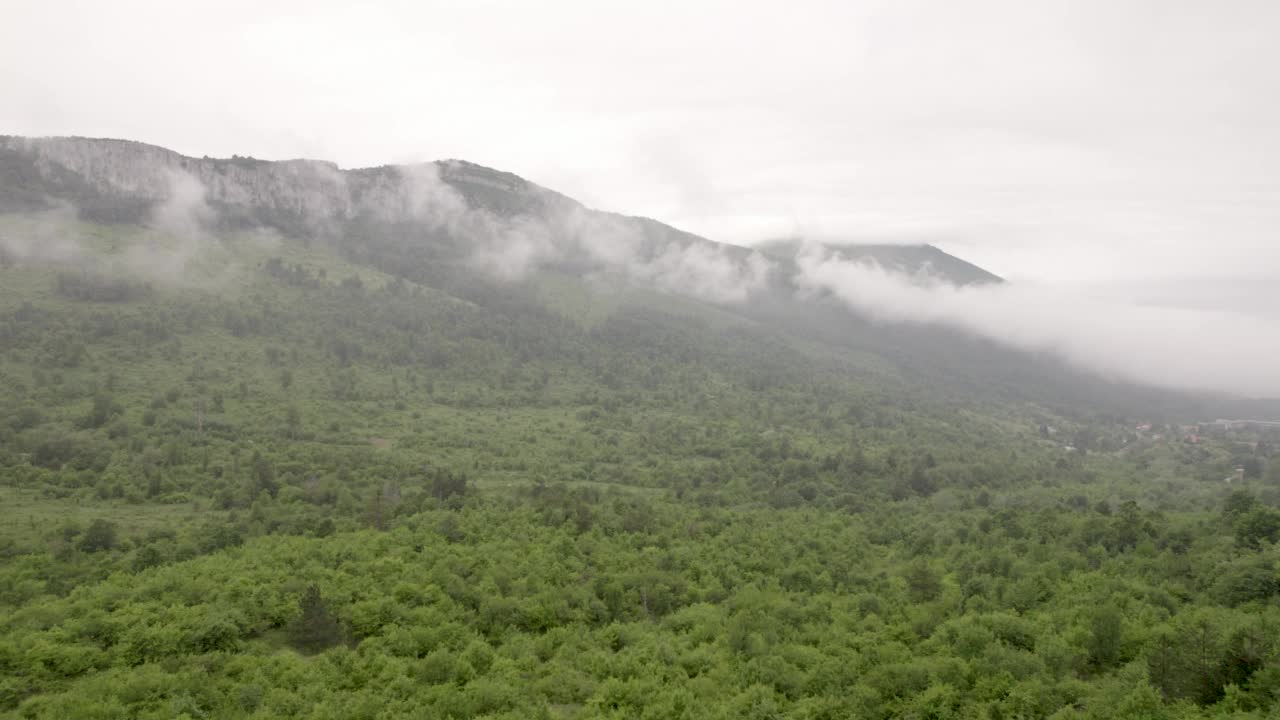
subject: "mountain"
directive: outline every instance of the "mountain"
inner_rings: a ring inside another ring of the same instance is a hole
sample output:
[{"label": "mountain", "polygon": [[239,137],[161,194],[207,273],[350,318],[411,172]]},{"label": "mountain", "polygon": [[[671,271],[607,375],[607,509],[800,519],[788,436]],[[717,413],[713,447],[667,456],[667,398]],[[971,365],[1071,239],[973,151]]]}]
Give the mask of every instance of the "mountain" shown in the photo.
[{"label": "mountain", "polygon": [[1002,283],[999,277],[929,245],[814,244],[791,238],[748,248],[718,243],[649,219],[592,210],[565,196],[508,173],[459,160],[347,170],[325,161],[191,158],[163,148],[131,141],[81,138],[29,138],[0,136],[0,209],[29,214],[70,207],[80,220],[109,226],[166,228],[180,236],[200,227],[222,234],[268,229],[292,240],[328,247],[351,262],[465,299],[497,289],[579,321],[623,310],[639,296],[620,302],[616,290],[624,288],[654,292],[641,302],[687,316],[737,322],[856,361],[859,367],[897,378],[921,376],[944,395],[956,393],[979,401],[1024,402],[1066,410],[1104,411],[1117,416],[1166,417],[1187,421],[1223,416],[1264,417],[1276,415],[1274,404],[1218,396],[1157,390],[1096,378],[1048,356],[1024,353],[936,325],[886,325],[857,315],[825,293],[814,293],[797,285],[797,261],[805,252],[875,266],[913,281],[944,282],[960,287]]},{"label": "mountain", "polygon": [[728,247],[644,218],[598,212],[509,174],[457,161],[345,171],[325,162],[197,159],[125,141],[3,138],[0,154],[0,719],[234,717],[738,718],[743,717],[1209,717],[1274,709],[1280,666],[1274,574],[1280,513],[1280,432],[1264,426],[1190,425],[1189,417],[1266,417],[1265,412],[1211,410],[1237,402],[1115,383],[939,325],[883,323],[805,285],[799,272],[814,254],[873,265],[918,287],[998,282],[931,247]]},{"label": "mountain", "polygon": [[[783,508],[848,495],[841,464],[860,468],[868,454],[896,467],[856,493],[866,497],[911,494],[908,461],[895,458],[910,436],[938,461],[994,478],[1007,475],[980,446],[991,438],[1037,467],[1060,450],[1037,433],[1043,423],[1068,428],[1088,421],[1054,406],[1045,392],[1024,396],[981,380],[997,347],[943,329],[886,327],[860,319],[836,303],[796,295],[788,258],[719,244],[645,218],[598,212],[509,174],[458,161],[347,171],[322,162],[194,159],[138,142],[7,138],[0,142],[0,196],[14,212],[0,214],[0,365],[7,382],[4,462],[31,469],[27,486],[60,498],[87,486],[108,497],[193,498],[225,508],[248,508],[262,491],[336,483],[367,502],[380,482],[430,467],[466,475],[477,487],[520,487],[555,479],[608,488],[642,488],[719,497],[730,486],[743,497]],[[277,445],[271,471],[246,481],[243,470],[264,437]],[[774,481],[783,463],[793,460],[799,483]],[[362,468],[356,477],[332,480],[333,467]],[[914,478],[922,492],[942,481]]]},{"label": "mountain", "polygon": [[[295,237],[336,236],[359,224],[420,225],[419,231],[438,244],[443,234],[461,229],[449,226],[464,209],[448,206],[452,198],[442,196],[442,186],[455,193],[468,209],[501,218],[543,219],[557,240],[580,241],[583,233],[597,231],[623,235],[636,246],[626,260],[650,261],[671,247],[699,246],[741,262],[752,253],[749,249],[714,242],[649,219],[588,210],[574,200],[513,175],[460,160],[401,166],[342,170],[332,163],[312,160],[267,161],[238,157],[229,159],[189,158],[163,148],[130,141],[81,138],[28,138],[0,136],[0,209],[33,211],[50,208],[57,200],[72,203],[82,219],[118,223],[146,222],[162,204],[181,198],[184,178],[196,184],[223,228],[266,226]],[[863,245],[830,247],[838,257],[874,261],[897,272],[932,274],[959,284],[999,281],[994,275],[930,246]],[[796,244],[776,242],[762,248],[769,256],[784,262],[793,258]]]}]

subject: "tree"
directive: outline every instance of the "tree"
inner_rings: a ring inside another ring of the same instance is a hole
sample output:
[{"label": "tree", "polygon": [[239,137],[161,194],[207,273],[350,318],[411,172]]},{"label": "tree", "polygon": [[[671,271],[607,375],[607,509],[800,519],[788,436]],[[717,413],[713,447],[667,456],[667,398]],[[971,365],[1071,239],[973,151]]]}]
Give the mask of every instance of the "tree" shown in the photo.
[{"label": "tree", "polygon": [[430,476],[429,483],[430,493],[435,497],[441,500],[445,500],[456,495],[460,496],[465,494],[467,490],[467,479],[465,473],[454,473],[446,469],[431,469],[427,471]]},{"label": "tree", "polygon": [[290,624],[287,631],[290,644],[301,652],[313,654],[344,643],[346,638],[345,630],[330,611],[317,586],[312,584],[306,590],[299,602],[300,615]]},{"label": "tree", "polygon": [[113,399],[111,395],[103,391],[95,393],[91,411],[82,421],[82,426],[90,429],[102,427],[114,417],[123,413],[123,407]]},{"label": "tree", "polygon": [[116,545],[117,540],[116,533],[116,524],[103,519],[96,519],[89,526],[81,538],[79,544],[79,550],[90,553],[113,549]]},{"label": "tree", "polygon": [[343,290],[356,295],[360,294],[364,289],[364,283],[358,275],[352,275],[345,278],[341,281],[341,286]]},{"label": "tree", "polygon": [[912,470],[907,481],[910,488],[914,493],[923,497],[928,497],[937,492],[938,486],[936,481],[928,471],[923,466],[917,465]]},{"label": "tree", "polygon": [[1236,490],[1229,495],[1224,501],[1223,512],[1230,520],[1234,520],[1244,515],[1254,508],[1257,504],[1257,499],[1249,492],[1242,490]]},{"label": "tree", "polygon": [[926,602],[936,599],[941,592],[942,586],[940,575],[927,562],[920,560],[909,566],[904,575],[907,584],[908,594],[912,602]]},{"label": "tree", "polygon": [[301,414],[297,407],[292,405],[287,409],[286,418],[286,425],[288,436],[292,439],[297,439],[301,430]]},{"label": "tree", "polygon": [[1218,618],[1207,611],[1202,611],[1176,619],[1172,626],[1156,633],[1148,657],[1148,668],[1151,679],[1169,699],[1181,698],[1191,700],[1201,705],[1213,704],[1222,696],[1224,683],[1223,664],[1223,651]]},{"label": "tree", "polygon": [[1144,528],[1140,511],[1135,501],[1127,500],[1120,506],[1119,513],[1112,522],[1111,549],[1121,551],[1132,548],[1137,544]]},{"label": "tree", "polygon": [[1271,485],[1280,485],[1280,454],[1270,460],[1267,464],[1264,478],[1264,482]]},{"label": "tree", "polygon": [[164,562],[164,557],[154,544],[148,544],[138,549],[134,554],[131,564],[133,572],[140,572],[149,568],[157,566]]},{"label": "tree", "polygon": [[1113,604],[1108,603],[1094,609],[1090,622],[1090,634],[1088,642],[1089,658],[1090,663],[1099,670],[1105,670],[1119,664],[1123,629],[1123,616]]},{"label": "tree", "polygon": [[1263,543],[1273,543],[1280,539],[1280,513],[1265,507],[1258,506],[1238,518],[1234,526],[1236,544],[1241,547],[1257,550],[1261,548]]},{"label": "tree", "polygon": [[1253,455],[1239,460],[1238,465],[1243,471],[1244,479],[1257,479],[1262,477],[1264,467],[1262,460]]},{"label": "tree", "polygon": [[388,512],[384,498],[383,493],[375,490],[369,496],[363,516],[363,521],[367,526],[377,530],[385,530],[389,527]]},{"label": "tree", "polygon": [[279,487],[275,480],[274,469],[269,461],[259,451],[255,450],[251,463],[254,487],[254,495],[264,491],[274,497]]},{"label": "tree", "polygon": [[225,548],[238,546],[244,542],[243,537],[237,528],[228,524],[213,524],[196,534],[195,540],[199,551],[206,554],[215,552]]},{"label": "tree", "polygon": [[1232,607],[1253,601],[1264,601],[1280,592],[1280,578],[1265,555],[1247,556],[1226,569],[1215,584],[1216,594],[1221,602]]}]

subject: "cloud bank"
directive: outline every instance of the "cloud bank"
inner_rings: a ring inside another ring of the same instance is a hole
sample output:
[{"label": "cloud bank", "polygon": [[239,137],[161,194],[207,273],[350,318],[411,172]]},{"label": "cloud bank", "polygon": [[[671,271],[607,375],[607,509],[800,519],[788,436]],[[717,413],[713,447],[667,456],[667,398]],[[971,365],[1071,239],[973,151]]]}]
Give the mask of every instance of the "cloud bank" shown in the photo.
[{"label": "cloud bank", "polygon": [[208,191],[204,184],[188,172],[166,169],[160,172],[159,199],[142,221],[143,231],[128,238],[122,248],[113,240],[102,240],[80,223],[76,206],[64,201],[54,201],[52,209],[41,212],[9,216],[9,222],[0,227],[0,255],[11,261],[48,263],[79,271],[110,276],[131,276],[157,285],[190,287],[218,285],[239,266],[235,263],[223,263],[217,268],[203,264],[223,248],[222,241],[213,230],[218,214],[207,202]]},{"label": "cloud bank", "polygon": [[[344,222],[362,214],[393,223],[413,222],[425,236],[443,233],[463,247],[465,263],[500,280],[515,281],[541,268],[559,268],[717,303],[748,303],[756,294],[787,284],[770,282],[787,274],[803,296],[826,291],[858,313],[884,323],[937,324],[957,328],[1020,350],[1055,354],[1078,367],[1111,378],[1173,388],[1218,391],[1257,397],[1280,397],[1280,308],[1185,308],[1072,292],[1026,282],[958,287],[920,274],[907,275],[835,255],[816,243],[801,247],[793,265],[774,261],[757,251],[715,244],[642,219],[594,211],[564,197],[513,178],[463,164],[427,163],[373,171],[342,172],[329,165],[300,161],[242,168],[196,164],[180,170],[164,163],[141,174],[157,179],[145,196],[155,202],[143,242],[107,256],[88,252],[69,208],[54,210],[18,232],[0,229],[0,248],[7,256],[76,264],[89,269],[125,270],[159,282],[183,280],[205,252],[221,245],[209,228],[218,223],[216,208],[298,208],[307,227],[319,233],[340,233]],[[499,189],[517,204],[528,201],[526,209],[495,212],[470,202],[464,193],[487,187]],[[111,166],[107,178],[136,177]]]},{"label": "cloud bank", "polygon": [[[429,163],[400,168],[401,178],[397,194],[376,200],[377,213],[391,220],[402,209],[410,218],[432,230],[463,240],[470,248],[469,264],[501,280],[516,280],[541,267],[570,265],[596,275],[613,277],[663,291],[720,303],[743,302],[766,286],[773,263],[756,250],[746,251],[738,258],[724,246],[689,237],[675,237],[667,229],[647,234],[643,220],[589,210],[577,203],[542,190],[525,190],[540,200],[535,211],[503,215],[470,205],[455,187],[441,176],[441,169],[457,170],[448,163]],[[465,182],[480,182],[473,176]]]},{"label": "cloud bank", "polygon": [[1116,299],[1103,299],[1032,284],[1012,283],[958,287],[943,282],[925,282],[866,263],[838,259],[818,248],[809,248],[798,257],[797,284],[809,292],[827,290],[857,312],[884,323],[946,324],[1024,351],[1053,353],[1078,367],[1107,377],[1172,388],[1217,391],[1248,396],[1280,398],[1280,317],[1140,304]]},{"label": "cloud bank", "polygon": [[[825,289],[857,313],[884,323],[938,324],[956,328],[1021,351],[1050,353],[1083,370],[1112,379],[1185,390],[1214,391],[1256,397],[1280,397],[1280,307],[1273,314],[1147,304],[1127,299],[1102,297],[1027,282],[958,286],[930,276],[930,268],[908,275],[869,262],[843,259],[811,242],[798,253],[793,281],[802,296]],[[449,225],[474,243],[473,263],[503,278],[517,278],[537,267],[571,259],[587,259],[606,272],[662,290],[720,303],[743,303],[765,288],[779,265],[754,251],[744,261],[732,258],[720,244],[667,242],[656,250],[646,250],[646,239],[634,220],[588,211],[575,204],[554,210],[544,217],[499,218],[470,208],[438,175],[421,175],[415,190],[431,200],[417,205],[448,218]]]}]

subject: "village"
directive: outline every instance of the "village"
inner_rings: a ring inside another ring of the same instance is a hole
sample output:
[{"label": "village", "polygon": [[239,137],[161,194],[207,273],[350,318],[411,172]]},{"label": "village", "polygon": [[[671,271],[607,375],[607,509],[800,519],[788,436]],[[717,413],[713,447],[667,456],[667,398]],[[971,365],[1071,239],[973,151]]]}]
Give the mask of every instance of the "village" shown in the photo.
[{"label": "village", "polygon": [[1280,462],[1268,462],[1280,448],[1280,421],[1244,419],[1217,419],[1193,424],[1165,425],[1144,421],[1133,426],[1131,436],[1124,444],[1140,443],[1148,446],[1162,443],[1202,446],[1201,459],[1206,460],[1216,455],[1224,459],[1226,471],[1220,481],[1229,484],[1264,478],[1280,482]]}]

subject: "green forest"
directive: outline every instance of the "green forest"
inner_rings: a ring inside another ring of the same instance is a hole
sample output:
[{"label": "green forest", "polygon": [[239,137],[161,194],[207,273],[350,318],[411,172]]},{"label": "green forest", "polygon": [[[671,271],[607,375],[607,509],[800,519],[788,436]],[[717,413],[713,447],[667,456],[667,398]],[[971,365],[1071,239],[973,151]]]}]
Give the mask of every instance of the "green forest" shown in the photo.
[{"label": "green forest", "polygon": [[[1280,431],[1158,410],[1099,409],[1057,388],[987,387],[926,362],[901,363],[874,334],[841,345],[814,331],[717,306],[550,269],[507,283],[441,260],[437,250],[354,229],[337,245],[229,228],[178,272],[138,264],[136,249],[171,258],[177,246],[134,224],[73,223],[87,257],[36,259],[0,254],[0,718],[940,718],[1280,718]],[[43,233],[30,215],[0,215],[0,235]]]}]

